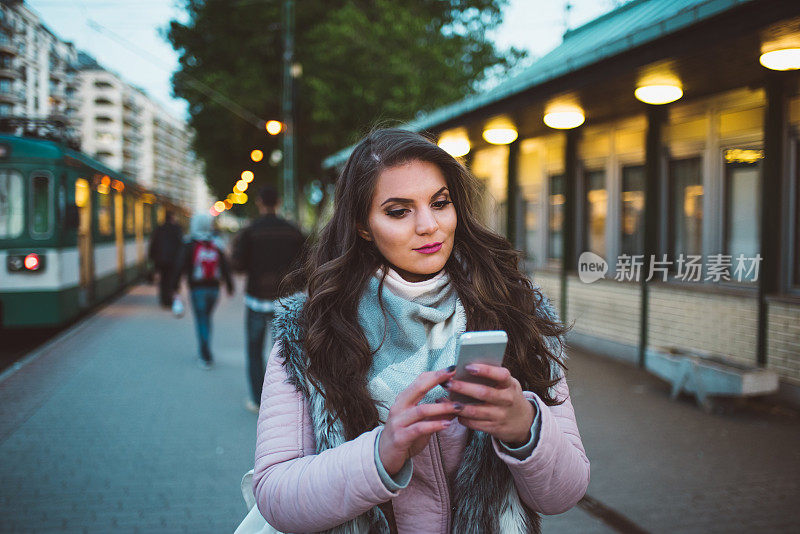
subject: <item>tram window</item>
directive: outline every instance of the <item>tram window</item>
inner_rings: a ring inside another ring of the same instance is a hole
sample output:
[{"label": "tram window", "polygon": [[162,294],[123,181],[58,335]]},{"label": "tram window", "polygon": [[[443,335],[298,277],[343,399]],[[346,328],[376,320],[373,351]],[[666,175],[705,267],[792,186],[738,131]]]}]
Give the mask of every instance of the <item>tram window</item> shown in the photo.
[{"label": "tram window", "polygon": [[585,249],[605,258],[605,225],[608,201],[605,180],[605,171],[601,170],[587,171],[584,176],[586,191],[584,199],[585,221],[584,225]]},{"label": "tram window", "polygon": [[32,177],[30,194],[31,202],[31,233],[33,237],[43,238],[49,236],[52,230],[53,220],[52,181],[49,176],[41,175],[35,175]]},{"label": "tram window", "polygon": [[[738,256],[743,255],[745,259],[745,265],[749,265],[750,258],[755,258],[760,251],[760,193],[761,173],[760,164],[735,164],[727,163],[726,168],[725,186],[726,190],[725,217],[725,255],[732,255],[732,265],[736,266]],[[743,273],[745,281],[754,281],[755,270],[744,269]]]},{"label": "tram window", "polygon": [[125,198],[124,212],[125,230],[126,235],[135,235],[135,219],[134,217],[135,213],[135,209],[134,205],[136,200],[130,195],[126,193]]},{"label": "tram window", "polygon": [[23,181],[20,173],[12,170],[0,169],[0,239],[9,239],[19,237],[22,233],[24,226],[24,202]]},{"label": "tram window", "polygon": [[98,191],[98,230],[101,235],[111,235],[113,230],[112,224],[113,218],[113,206],[111,196],[108,192],[102,193]]},{"label": "tram window", "polygon": [[621,253],[633,256],[643,254],[643,230],[644,208],[644,166],[627,166],[622,168],[622,180],[621,231],[622,235],[621,244]]},{"label": "tram window", "polygon": [[669,226],[672,261],[676,261],[680,255],[702,255],[703,191],[701,157],[670,161],[670,193]]},{"label": "tram window", "polygon": [[563,256],[563,247],[562,236],[564,215],[563,211],[565,198],[564,189],[564,175],[556,175],[549,177],[548,233],[548,260],[553,260],[560,261]]},{"label": "tram window", "polygon": [[147,203],[143,204],[144,220],[144,234],[150,234],[152,230],[152,205]]}]

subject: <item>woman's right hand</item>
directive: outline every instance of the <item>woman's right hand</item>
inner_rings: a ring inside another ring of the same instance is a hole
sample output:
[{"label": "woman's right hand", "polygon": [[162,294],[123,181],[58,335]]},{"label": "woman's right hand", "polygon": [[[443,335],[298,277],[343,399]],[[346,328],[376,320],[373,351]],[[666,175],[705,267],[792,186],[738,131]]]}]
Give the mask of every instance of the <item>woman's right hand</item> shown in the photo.
[{"label": "woman's right hand", "polygon": [[422,451],[432,434],[450,426],[452,420],[464,407],[457,403],[427,404],[418,404],[430,390],[454,377],[455,373],[455,366],[443,370],[426,372],[421,374],[404,390],[396,398],[390,410],[378,444],[379,457],[388,475],[394,475],[399,471],[407,460]]}]

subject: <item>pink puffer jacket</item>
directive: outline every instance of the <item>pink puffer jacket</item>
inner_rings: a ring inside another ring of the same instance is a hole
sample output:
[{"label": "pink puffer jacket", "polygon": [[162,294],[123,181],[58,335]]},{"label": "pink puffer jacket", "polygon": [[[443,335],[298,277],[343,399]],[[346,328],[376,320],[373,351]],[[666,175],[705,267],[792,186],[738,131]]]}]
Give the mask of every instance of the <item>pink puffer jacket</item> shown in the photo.
[{"label": "pink puffer jacket", "polygon": [[[435,533],[450,534],[449,482],[453,479],[466,444],[466,428],[457,422],[432,437],[427,447],[413,459],[413,475],[407,487],[396,492],[389,491],[381,479],[375,464],[375,443],[380,427],[332,449],[315,455],[314,434],[306,400],[287,380],[277,342],[268,362],[260,409],[253,483],[257,506],[268,523],[282,532],[315,532],[331,528],[391,499],[399,534]],[[557,387],[558,397],[567,399],[561,406],[547,407],[534,393],[526,392],[526,397],[537,402],[541,415],[541,432],[533,454],[521,461],[503,453],[498,443],[493,439],[494,451],[509,466],[521,499],[534,511],[549,515],[563,513],[575,505],[585,493],[589,482],[590,468],[577,427],[566,381],[562,378]]]}]

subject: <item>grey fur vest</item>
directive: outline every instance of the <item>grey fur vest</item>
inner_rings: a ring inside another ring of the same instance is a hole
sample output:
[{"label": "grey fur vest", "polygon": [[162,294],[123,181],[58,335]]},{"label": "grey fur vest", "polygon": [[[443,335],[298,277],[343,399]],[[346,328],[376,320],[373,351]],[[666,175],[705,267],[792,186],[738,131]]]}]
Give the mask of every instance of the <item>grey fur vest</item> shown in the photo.
[{"label": "grey fur vest", "polygon": [[[509,468],[494,452],[489,434],[477,431],[469,431],[467,446],[452,489],[452,532],[459,534],[540,534],[540,517],[520,500]],[[281,306],[277,309],[274,323],[275,339],[280,341],[285,368],[290,382],[308,401],[315,436],[317,453],[337,446],[345,442],[342,423],[333,420],[325,405],[323,397],[316,388],[310,387],[306,379],[307,361],[303,350],[304,328],[302,313],[305,297],[301,293],[281,300]],[[328,534],[390,534],[390,527],[382,511],[377,506],[355,518],[324,532]]]}]

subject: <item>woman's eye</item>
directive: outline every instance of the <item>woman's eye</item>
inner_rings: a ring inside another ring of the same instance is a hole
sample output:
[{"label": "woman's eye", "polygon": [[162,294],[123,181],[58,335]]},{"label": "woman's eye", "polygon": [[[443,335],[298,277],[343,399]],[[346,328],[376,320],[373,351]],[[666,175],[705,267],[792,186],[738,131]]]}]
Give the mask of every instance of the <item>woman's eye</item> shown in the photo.
[{"label": "woman's eye", "polygon": [[442,209],[446,207],[447,205],[452,204],[452,202],[448,200],[441,200],[443,201],[439,201],[432,203],[434,204],[432,205],[438,209]]},{"label": "woman's eye", "polygon": [[405,213],[406,212],[411,210],[405,209],[398,209],[394,210],[390,210],[385,213],[391,217],[398,218],[402,217]]}]

